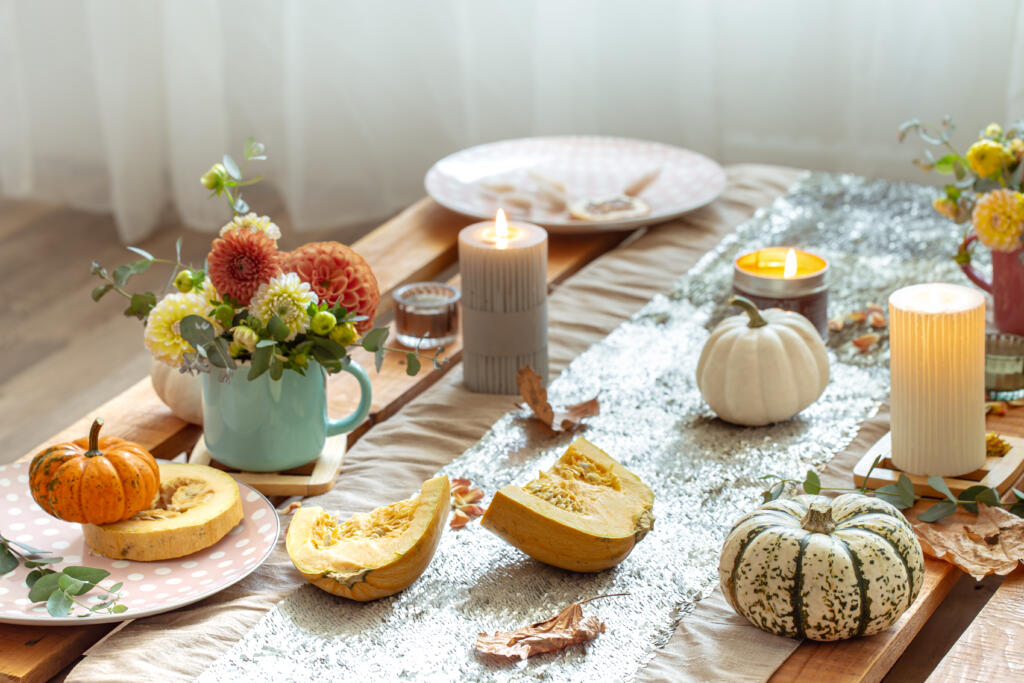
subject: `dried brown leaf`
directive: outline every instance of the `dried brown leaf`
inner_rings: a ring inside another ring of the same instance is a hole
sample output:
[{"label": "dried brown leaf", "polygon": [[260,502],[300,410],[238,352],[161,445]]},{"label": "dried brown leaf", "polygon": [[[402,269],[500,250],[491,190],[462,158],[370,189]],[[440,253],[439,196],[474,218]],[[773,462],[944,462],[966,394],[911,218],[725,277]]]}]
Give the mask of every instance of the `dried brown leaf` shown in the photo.
[{"label": "dried brown leaf", "polygon": [[880,335],[872,333],[868,333],[859,336],[851,340],[852,345],[859,349],[861,353],[865,353],[880,340]]},{"label": "dried brown leaf", "polygon": [[520,394],[535,416],[553,431],[570,431],[578,426],[584,418],[600,414],[600,405],[597,397],[575,404],[569,405],[561,410],[555,410],[548,400],[547,391],[543,384],[541,377],[528,366],[525,366],[518,371],[516,379]]},{"label": "dried brown leaf", "polygon": [[884,328],[887,323],[885,316],[881,313],[876,311],[877,312],[871,312],[868,317],[868,323],[872,328],[879,329]]},{"label": "dried brown leaf", "polygon": [[552,618],[509,632],[497,632],[492,635],[479,632],[475,649],[482,654],[488,655],[510,661],[524,660],[533,655],[560,650],[568,646],[590,641],[605,630],[605,625],[595,615],[584,617],[581,605],[588,601],[574,602]]},{"label": "dried brown leaf", "polygon": [[951,563],[978,580],[989,574],[1006,575],[1015,569],[1020,562],[1024,561],[1024,520],[1000,508],[980,505],[977,520],[972,525],[956,524],[915,524],[914,529],[926,554]]}]

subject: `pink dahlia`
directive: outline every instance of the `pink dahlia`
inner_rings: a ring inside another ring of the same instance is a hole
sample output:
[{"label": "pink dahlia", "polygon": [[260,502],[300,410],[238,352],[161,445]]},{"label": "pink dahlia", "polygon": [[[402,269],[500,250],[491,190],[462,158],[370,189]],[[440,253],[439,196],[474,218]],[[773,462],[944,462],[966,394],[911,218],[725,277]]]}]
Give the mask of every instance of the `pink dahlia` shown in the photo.
[{"label": "pink dahlia", "polygon": [[217,291],[223,296],[230,296],[243,306],[247,306],[259,286],[282,273],[281,262],[281,254],[277,251],[275,242],[266,233],[247,230],[230,230],[213,241],[211,250],[208,255],[209,277]]},{"label": "pink dahlia", "polygon": [[367,316],[367,320],[356,323],[356,329],[361,334],[372,328],[372,320],[380,301],[380,295],[377,281],[365,259],[350,248],[337,242],[317,242],[307,244],[293,251],[282,254],[282,266],[285,272],[295,272],[302,281],[308,282],[321,301],[325,301],[332,305],[339,304],[351,313]]}]

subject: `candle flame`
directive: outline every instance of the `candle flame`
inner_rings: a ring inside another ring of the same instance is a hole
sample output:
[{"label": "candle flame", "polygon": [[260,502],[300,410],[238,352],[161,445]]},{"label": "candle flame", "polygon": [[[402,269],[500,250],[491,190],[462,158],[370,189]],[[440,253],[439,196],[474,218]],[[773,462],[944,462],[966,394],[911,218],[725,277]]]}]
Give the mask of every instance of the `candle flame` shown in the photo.
[{"label": "candle flame", "polygon": [[797,271],[797,257],[794,249],[790,248],[787,253],[784,266],[783,277],[788,279],[796,275]]},{"label": "candle flame", "polygon": [[509,227],[505,213],[502,209],[498,209],[495,220],[495,226],[496,248],[501,249],[507,248],[510,235]]}]

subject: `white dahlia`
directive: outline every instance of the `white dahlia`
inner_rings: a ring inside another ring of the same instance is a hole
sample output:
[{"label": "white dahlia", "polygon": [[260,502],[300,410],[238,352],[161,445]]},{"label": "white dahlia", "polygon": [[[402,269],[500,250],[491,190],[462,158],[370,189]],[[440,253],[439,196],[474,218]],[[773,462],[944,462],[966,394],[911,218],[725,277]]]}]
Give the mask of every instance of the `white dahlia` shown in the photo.
[{"label": "white dahlia", "polygon": [[220,232],[220,236],[224,237],[227,232],[237,229],[247,229],[253,232],[260,232],[264,233],[271,239],[276,241],[282,236],[279,227],[270,220],[269,216],[259,216],[253,212],[251,212],[243,216],[237,215],[233,217],[232,221],[223,226]]},{"label": "white dahlia", "polygon": [[308,283],[302,281],[296,273],[286,273],[273,278],[267,283],[261,285],[249,304],[249,312],[265,326],[275,314],[284,322],[291,332],[287,340],[294,339],[297,334],[304,333],[309,328],[310,318],[307,309],[310,303],[317,304],[318,298]]}]

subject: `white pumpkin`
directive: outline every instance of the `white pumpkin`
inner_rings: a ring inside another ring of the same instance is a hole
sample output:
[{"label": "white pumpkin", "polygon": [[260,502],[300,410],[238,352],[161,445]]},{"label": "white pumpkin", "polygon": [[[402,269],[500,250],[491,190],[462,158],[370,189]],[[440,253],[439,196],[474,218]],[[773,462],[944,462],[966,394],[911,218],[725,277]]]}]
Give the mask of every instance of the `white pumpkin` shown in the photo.
[{"label": "white pumpkin", "polygon": [[712,410],[723,420],[739,425],[758,426],[788,419],[816,401],[829,381],[829,361],[823,341],[811,322],[798,313],[774,309],[759,311],[753,303],[743,297],[733,296],[728,303],[743,308],[745,312],[725,319],[713,331],[702,351],[697,368],[697,385]]},{"label": "white pumpkin", "polygon": [[199,375],[182,373],[177,369],[153,359],[151,363],[150,376],[156,394],[170,409],[173,414],[181,419],[191,423],[199,425],[203,425],[202,406],[202,390],[201,379]]},{"label": "white pumpkin", "polygon": [[831,499],[823,496],[805,495],[772,501],[741,518],[728,535],[721,554],[719,570],[722,591],[732,607],[754,625],[763,630],[783,636],[828,641],[875,634],[890,627],[911,605],[920,591],[924,575],[924,557],[910,524],[894,506],[875,498],[850,493]]}]

